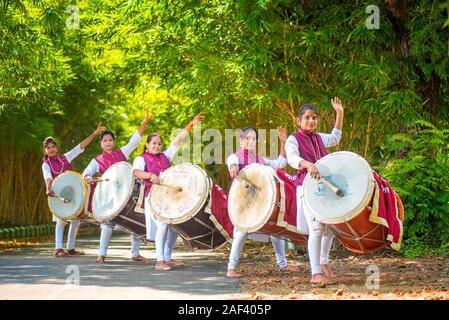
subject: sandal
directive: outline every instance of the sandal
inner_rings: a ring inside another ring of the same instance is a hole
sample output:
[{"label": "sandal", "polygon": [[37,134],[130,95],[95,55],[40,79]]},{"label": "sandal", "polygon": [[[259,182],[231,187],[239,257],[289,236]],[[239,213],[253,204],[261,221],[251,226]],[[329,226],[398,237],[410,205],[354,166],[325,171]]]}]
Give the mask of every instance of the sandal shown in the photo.
[{"label": "sandal", "polygon": [[155,266],[155,270],[166,271],[171,270],[172,268],[171,266],[161,261],[162,262],[157,262],[157,264]]},{"label": "sandal", "polygon": [[71,249],[67,251],[68,255],[85,255],[85,252],[80,250],[80,251],[73,249]]},{"label": "sandal", "polygon": [[169,265],[171,267],[178,267],[186,265],[182,262],[179,262],[175,260],[171,259],[173,260],[165,261],[165,264]]},{"label": "sandal", "polygon": [[56,249],[54,252],[54,256],[57,257],[63,257],[67,256],[67,252],[63,249]]},{"label": "sandal", "polygon": [[96,263],[100,264],[104,264],[105,262],[105,256],[99,256],[96,261]]},{"label": "sandal", "polygon": [[135,257],[132,257],[132,261],[134,261],[148,263],[148,260],[142,256],[140,255],[139,255]]}]

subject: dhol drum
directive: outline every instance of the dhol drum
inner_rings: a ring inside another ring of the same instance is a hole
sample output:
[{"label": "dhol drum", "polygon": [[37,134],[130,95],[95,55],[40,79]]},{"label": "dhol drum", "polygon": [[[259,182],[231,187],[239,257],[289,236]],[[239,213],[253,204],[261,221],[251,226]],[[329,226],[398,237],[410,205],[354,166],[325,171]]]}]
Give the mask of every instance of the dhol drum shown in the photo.
[{"label": "dhol drum", "polygon": [[90,186],[92,185],[86,183],[87,190],[87,194],[86,199],[84,204],[84,208],[83,212],[77,217],[80,219],[91,224],[95,224],[98,225],[100,224],[95,218],[92,212],[92,201],[94,189],[94,186]]},{"label": "dhol drum", "polygon": [[146,242],[146,232],[145,217],[143,213],[139,212],[139,196],[142,197],[142,188],[140,183],[133,176],[132,166],[127,162],[119,162],[108,168],[96,185],[92,200],[92,210],[94,217],[98,222],[103,223],[108,222],[128,233],[136,235],[140,239]]},{"label": "dhol drum", "polygon": [[[227,215],[227,211],[225,207],[218,208],[218,215],[213,212],[212,194],[216,191],[222,190],[211,181],[203,169],[196,165],[187,163],[183,163],[171,167],[160,174],[160,184],[153,185],[149,195],[146,199],[146,205],[150,206],[155,219],[168,224],[178,233],[188,247],[192,250],[215,250],[223,246],[231,238],[226,230],[227,220],[230,221]],[[216,194],[224,200],[226,196],[222,192]],[[220,199],[216,199],[218,205]],[[226,201],[221,201],[224,205]]]},{"label": "dhol drum", "polygon": [[[303,183],[304,191],[304,203],[306,212],[322,223],[328,224],[334,231],[338,240],[349,250],[359,253],[369,253],[388,246],[391,242],[386,240],[388,231],[385,226],[370,221],[370,217],[376,185],[372,169],[364,158],[352,152],[341,151],[329,154],[321,159],[315,164],[321,176],[343,191],[343,196],[339,196],[321,182],[307,175]],[[396,195],[399,219],[403,221],[403,208],[400,198]]]},{"label": "dhol drum", "polygon": [[48,203],[51,213],[62,220],[69,220],[77,218],[83,214],[86,198],[88,194],[87,187],[82,177],[79,173],[70,170],[62,173],[55,178],[52,183],[52,189],[55,195],[54,197],[48,197]]},{"label": "dhol drum", "polygon": [[[299,233],[296,225],[296,206],[288,206],[286,202],[296,201],[296,193],[285,194],[288,186],[290,190],[295,190],[294,185],[287,185],[289,179],[282,179],[274,169],[265,165],[255,163],[247,166],[239,172],[238,179],[234,180],[231,186],[229,193],[228,209],[230,217],[235,227],[241,231],[251,233],[264,233],[285,239],[297,245],[305,247],[307,243],[308,235]],[[295,225],[287,223],[284,218],[286,214],[290,215],[293,219]]]}]

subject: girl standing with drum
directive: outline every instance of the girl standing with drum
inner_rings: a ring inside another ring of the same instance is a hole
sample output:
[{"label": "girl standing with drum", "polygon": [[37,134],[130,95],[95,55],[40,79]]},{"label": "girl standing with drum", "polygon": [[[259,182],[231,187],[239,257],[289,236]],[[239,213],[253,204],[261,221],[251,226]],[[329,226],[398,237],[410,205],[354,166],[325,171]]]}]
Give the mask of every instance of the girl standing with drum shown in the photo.
[{"label": "girl standing with drum", "polygon": [[336,119],[334,128],[331,134],[315,133],[318,122],[318,112],[316,106],[309,104],[303,105],[298,112],[297,121],[300,128],[296,133],[288,137],[285,148],[289,165],[298,170],[297,183],[297,226],[300,226],[299,220],[305,216],[307,223],[309,235],[308,244],[308,250],[312,276],[310,283],[318,283],[331,284],[335,275],[330,269],[328,263],[328,259],[334,236],[331,230],[324,224],[317,221],[311,216],[304,212],[304,206],[302,202],[303,189],[302,184],[308,172],[314,178],[319,179],[319,173],[314,163],[327,154],[326,148],[332,147],[337,145],[341,139],[344,111],[339,98],[335,97],[331,102],[333,107],[336,112]]},{"label": "girl standing with drum", "polygon": [[[82,174],[87,183],[92,184],[96,183],[93,177],[96,173],[102,174],[113,164],[123,161],[127,161],[131,153],[136,149],[142,138],[142,136],[151,118],[146,110],[146,115],[144,120],[137,131],[133,135],[127,145],[126,145],[119,149],[115,149],[115,139],[114,134],[110,131],[105,131],[101,133],[100,140],[103,153],[92,160]],[[114,225],[110,223],[102,223],[101,227],[100,244],[99,255],[96,262],[101,264],[105,263],[105,258],[107,254],[107,250],[113,231]],[[132,235],[131,237],[132,251],[132,261],[138,261],[147,262],[147,260],[139,254],[140,248],[140,241],[136,236]]]},{"label": "girl standing with drum", "polygon": [[[281,141],[281,153],[277,160],[271,160],[260,156],[256,154],[256,143],[258,136],[256,129],[251,127],[244,127],[240,134],[240,143],[241,149],[227,158],[227,163],[231,179],[234,180],[237,176],[239,171],[252,163],[259,163],[270,166],[275,169],[282,169],[287,165],[287,161],[285,155],[284,145],[286,140],[286,133],[284,128],[278,128],[278,135]],[[281,270],[290,271],[298,271],[297,267],[289,265],[285,257],[284,240],[266,234],[258,233],[249,234],[234,228],[233,240],[228,264],[227,277],[234,278],[242,276],[235,271],[246,240],[248,237],[253,240],[267,242],[271,239],[272,245],[274,249],[277,263]]]},{"label": "girl standing with drum", "polygon": [[[144,192],[145,198],[144,205],[147,234],[147,239],[152,240],[154,237],[157,257],[157,261],[155,269],[164,271],[172,269],[176,265],[181,266],[182,264],[171,259],[172,252],[178,236],[176,232],[170,228],[168,224],[160,222],[154,218],[150,208],[147,204],[146,199],[150,192],[152,185],[160,183],[159,177],[160,173],[169,167],[170,163],[177,153],[182,142],[188,135],[190,130],[205,118],[199,113],[171,143],[167,150],[161,153],[162,139],[158,133],[154,133],[148,136],[146,142],[143,154],[135,158],[133,165],[133,172],[134,176],[144,181],[145,187]],[[151,231],[156,229],[155,235]]]},{"label": "girl standing with drum", "polygon": [[[58,152],[58,148],[56,142],[53,137],[48,137],[44,140],[43,145],[45,155],[43,161],[42,169],[46,187],[46,194],[51,197],[55,195],[51,186],[53,180],[62,173],[68,170],[72,170],[71,162],[80,154],[81,154],[97,135],[106,129],[99,124],[96,130],[88,137],[70,151],[61,156]],[[56,222],[55,235],[55,247],[54,257],[63,257],[67,255],[84,255],[84,252],[75,250],[75,240],[80,223],[80,219],[74,219],[70,220],[70,225],[67,244],[67,253],[63,248],[63,237],[65,226],[68,222],[54,216],[52,221]]]}]

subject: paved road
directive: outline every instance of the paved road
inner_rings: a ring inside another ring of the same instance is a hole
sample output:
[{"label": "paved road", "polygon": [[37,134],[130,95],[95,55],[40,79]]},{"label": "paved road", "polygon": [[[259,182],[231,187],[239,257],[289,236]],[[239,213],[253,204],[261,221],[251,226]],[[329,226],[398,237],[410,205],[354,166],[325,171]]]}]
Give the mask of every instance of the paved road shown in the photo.
[{"label": "paved road", "polygon": [[[240,293],[240,281],[235,279],[228,279],[224,276],[227,256],[222,253],[208,252],[197,253],[189,252],[179,239],[175,249],[175,253],[173,258],[184,262],[186,266],[163,272],[154,269],[155,259],[154,244],[142,245],[141,254],[151,260],[149,264],[138,263],[131,261],[130,242],[128,235],[116,232],[111,240],[108,252],[107,264],[98,266],[95,262],[98,250],[99,236],[78,237],[77,241],[77,248],[84,250],[87,255],[64,258],[53,258],[52,253],[54,244],[50,243],[42,246],[26,249],[20,252],[0,254],[0,299],[140,299],[174,299],[178,300],[187,299],[199,300],[214,299],[227,299],[233,294]],[[76,284],[76,275],[79,271],[79,285]]]}]

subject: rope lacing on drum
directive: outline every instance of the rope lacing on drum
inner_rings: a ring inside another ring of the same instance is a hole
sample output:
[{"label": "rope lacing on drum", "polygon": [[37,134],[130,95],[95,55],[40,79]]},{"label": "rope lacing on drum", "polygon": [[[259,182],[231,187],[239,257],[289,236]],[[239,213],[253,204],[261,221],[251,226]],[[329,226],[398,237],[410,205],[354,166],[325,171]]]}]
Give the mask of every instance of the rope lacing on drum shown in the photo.
[{"label": "rope lacing on drum", "polygon": [[329,225],[335,233],[343,238],[350,240],[354,240],[357,241],[363,251],[365,248],[361,240],[366,240],[374,242],[384,243],[386,241],[384,240],[380,240],[376,239],[368,238],[369,235],[375,231],[380,227],[383,227],[380,225],[378,225],[369,231],[369,232],[362,236],[359,235],[347,220],[345,220],[345,223],[350,230],[352,234],[342,231],[336,228],[331,225]]}]

